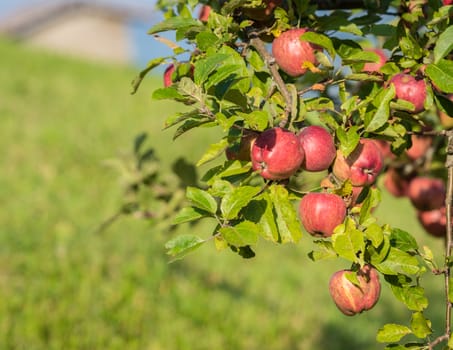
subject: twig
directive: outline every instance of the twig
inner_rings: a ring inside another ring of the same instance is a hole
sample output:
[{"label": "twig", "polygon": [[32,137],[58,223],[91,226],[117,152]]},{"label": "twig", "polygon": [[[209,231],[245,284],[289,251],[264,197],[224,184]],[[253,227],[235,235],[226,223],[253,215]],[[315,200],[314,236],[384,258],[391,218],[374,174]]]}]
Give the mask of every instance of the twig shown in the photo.
[{"label": "twig", "polygon": [[453,247],[452,212],[451,214],[453,195],[453,134],[449,132],[448,136],[447,151],[447,156],[445,165],[447,169],[448,173],[447,186],[447,191],[445,203],[446,205],[447,227],[447,238],[446,247],[445,266],[446,269],[445,274],[445,289],[447,305],[446,308],[446,334],[449,338],[451,334],[451,321],[452,305],[450,301],[449,302],[450,276],[451,271],[450,264],[450,257],[452,253]]},{"label": "twig", "polygon": [[286,106],[284,110],[285,114],[284,118],[280,121],[279,126],[282,127],[286,127],[289,121],[290,116],[292,108],[292,97],[286,86],[286,85],[278,71],[278,67],[273,56],[268,52],[263,41],[259,37],[257,31],[251,31],[247,34],[250,41],[250,45],[254,47],[263,59],[268,67],[274,81],[282,95],[285,101]]}]

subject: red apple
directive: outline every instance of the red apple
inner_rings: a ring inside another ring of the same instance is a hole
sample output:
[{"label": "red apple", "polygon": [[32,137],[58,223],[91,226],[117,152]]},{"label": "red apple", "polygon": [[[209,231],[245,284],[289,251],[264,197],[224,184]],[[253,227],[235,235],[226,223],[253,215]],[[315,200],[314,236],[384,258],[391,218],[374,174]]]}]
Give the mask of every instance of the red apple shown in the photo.
[{"label": "red apple", "polygon": [[175,68],[174,64],[171,64],[165,69],[163,77],[164,86],[167,87],[171,86],[173,84],[172,75],[175,70]]},{"label": "red apple", "polygon": [[327,130],[320,126],[309,126],[302,129],[298,135],[305,156],[302,164],[302,168],[308,171],[322,171],[328,169],[332,163],[336,155],[336,150],[333,137]]},{"label": "red apple", "polygon": [[434,178],[419,176],[411,180],[408,189],[407,194],[413,206],[417,209],[423,211],[427,211],[440,208],[445,205],[446,189],[444,181],[438,178]]},{"label": "red apple", "polygon": [[203,5],[200,10],[199,14],[198,15],[198,19],[203,22],[207,22],[209,17],[209,15],[211,11],[211,7],[207,5]]},{"label": "red apple", "polygon": [[423,157],[431,146],[432,144],[432,137],[428,136],[414,135],[411,136],[412,146],[408,149],[406,151],[407,156],[413,160],[419,159],[419,158]]},{"label": "red apple", "polygon": [[330,237],[337,226],[343,223],[346,216],[346,207],[345,203],[341,197],[335,194],[329,193],[324,193],[310,192],[301,199],[299,206],[299,215],[303,226],[308,233],[314,236]]},{"label": "red apple", "polygon": [[253,170],[258,171],[263,178],[273,180],[277,180],[286,179],[293,175],[300,167],[304,158],[303,150],[296,135],[288,130],[277,127],[267,130],[260,134],[256,139],[252,147],[251,156]]},{"label": "red apple", "polygon": [[296,77],[302,75],[307,71],[307,67],[303,64],[307,62],[316,66],[319,64],[316,58],[315,53],[316,50],[321,50],[320,47],[311,43],[300,39],[301,35],[310,30],[306,28],[295,28],[282,33],[282,34],[273,41],[272,48],[272,53],[279,67],[290,76]]},{"label": "red apple", "polygon": [[398,170],[390,166],[384,174],[384,179],[383,184],[387,191],[395,197],[402,197],[407,196],[408,191],[411,178],[403,176]]},{"label": "red apple", "polygon": [[446,207],[444,206],[440,208],[428,211],[417,211],[417,217],[420,223],[424,228],[426,232],[436,237],[445,237],[447,228]]},{"label": "red apple", "polygon": [[424,103],[426,99],[427,95],[427,89],[425,81],[422,79],[418,79],[411,75],[403,73],[400,73],[395,75],[390,79],[390,83],[394,85],[397,99],[401,99],[412,103],[415,109],[413,113],[418,113],[424,110]]},{"label": "red apple", "polygon": [[232,160],[249,161],[251,160],[251,153],[252,147],[258,135],[258,133],[254,131],[248,129],[244,129],[239,143],[229,147],[225,150],[226,156],[228,160]]},{"label": "red apple", "polygon": [[365,72],[379,72],[380,68],[387,62],[387,56],[383,50],[381,49],[375,48],[373,49],[365,49],[365,51],[368,51],[376,53],[379,57],[379,60],[376,62],[369,62],[365,63],[363,68],[362,71]]},{"label": "red apple", "polygon": [[350,180],[353,186],[365,186],[373,184],[383,167],[383,157],[379,148],[373,140],[362,138],[354,151],[345,158],[340,150],[337,151],[337,155],[333,165],[333,173],[340,181]]},{"label": "red apple", "polygon": [[442,2],[444,6],[452,5],[453,4],[453,0],[443,0]]},{"label": "red apple", "polygon": [[355,285],[346,278],[346,274],[351,272],[351,270],[344,270],[338,271],[332,275],[329,284],[329,292],[334,302],[340,311],[347,316],[351,316],[372,309],[379,299],[381,287],[377,271],[369,265],[364,265],[357,273],[357,278],[359,282],[359,286]]}]

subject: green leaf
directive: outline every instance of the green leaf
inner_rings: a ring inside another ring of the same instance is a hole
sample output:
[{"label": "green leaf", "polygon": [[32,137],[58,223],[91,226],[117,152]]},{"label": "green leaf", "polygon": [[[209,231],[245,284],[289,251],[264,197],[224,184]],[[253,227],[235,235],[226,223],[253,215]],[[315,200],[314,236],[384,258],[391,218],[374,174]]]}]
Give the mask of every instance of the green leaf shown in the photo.
[{"label": "green leaf", "polygon": [[422,312],[416,312],[412,314],[411,325],[411,327],[413,334],[417,337],[422,339],[425,338],[432,333],[431,324],[429,320],[425,318]]},{"label": "green leaf", "polygon": [[371,240],[372,244],[375,248],[378,248],[382,243],[384,239],[384,236],[382,228],[377,224],[376,223],[372,223],[372,224],[368,226],[364,232],[365,236],[370,240]]},{"label": "green leaf", "polygon": [[358,254],[360,251],[362,256],[364,251],[364,246],[363,233],[359,230],[355,228],[355,225],[352,219],[348,218],[345,223],[341,225],[337,228],[332,236],[333,247],[339,256],[344,258],[352,262],[360,262]]},{"label": "green leaf", "polygon": [[336,53],[332,42],[330,38],[325,35],[318,33],[307,31],[301,37],[302,40],[307,41],[320,46],[326,49],[331,57],[334,58]]},{"label": "green leaf", "polygon": [[393,84],[389,84],[391,85],[385,89],[383,89],[379,92],[374,101],[375,106],[377,106],[376,112],[372,111],[373,117],[369,120],[365,120],[365,130],[369,132],[375,131],[384,125],[388,121],[390,114],[390,102],[395,96],[395,88]]},{"label": "green leaf", "polygon": [[200,219],[200,218],[208,216],[208,213],[203,211],[198,208],[190,207],[184,207],[176,214],[173,220],[172,224],[175,225]]},{"label": "green leaf", "polygon": [[244,218],[253,222],[257,223],[260,229],[260,234],[264,239],[269,240],[276,243],[279,242],[279,235],[278,230],[275,219],[272,202],[268,193],[265,192],[256,199],[252,200],[243,211]]},{"label": "green leaf", "polygon": [[400,301],[405,304],[408,309],[412,311],[422,311],[427,308],[429,303],[424,291],[423,287],[407,284],[411,282],[410,278],[406,276],[401,275],[397,276],[386,275],[385,277],[386,281],[390,284],[391,289],[395,297]]},{"label": "green leaf", "polygon": [[186,18],[178,16],[174,17],[168,18],[161,22],[153,26],[148,32],[148,34],[155,34],[161,32],[175,30],[184,29],[188,29],[192,27],[198,28],[200,31],[204,29],[204,27],[201,22],[192,18]]},{"label": "green leaf", "polygon": [[333,247],[332,242],[324,240],[317,240],[313,242],[317,247],[318,249],[310,252],[308,255],[311,260],[316,262],[317,261],[321,260],[337,258],[338,256]]},{"label": "green leaf", "polygon": [[197,34],[196,38],[197,46],[200,50],[205,51],[209,49],[210,47],[214,47],[217,46],[220,41],[219,39],[214,33],[206,31],[204,31]]},{"label": "green leaf", "polygon": [[178,82],[177,86],[178,92],[184,95],[192,97],[198,101],[201,101],[203,96],[201,88],[190,79],[190,78],[186,77],[182,77],[180,81]]},{"label": "green leaf", "polygon": [[407,327],[403,325],[393,324],[387,324],[378,330],[378,332],[376,338],[377,341],[381,343],[390,342],[397,342],[399,341],[405,336],[412,333],[412,331]]},{"label": "green leaf", "polygon": [[360,288],[360,282],[358,278],[357,273],[352,271],[349,271],[344,274],[345,278],[354,285]]},{"label": "green leaf", "polygon": [[209,75],[213,72],[224,63],[224,62],[229,56],[225,54],[214,54],[216,55],[209,56],[203,59],[199,60],[195,63],[194,74],[194,80],[197,85],[201,85],[208,79]]},{"label": "green leaf", "polygon": [[360,136],[357,131],[358,127],[357,126],[353,126],[347,131],[346,131],[340,127],[336,129],[336,133],[337,137],[340,142],[340,150],[345,158],[351,153],[352,153],[357,146],[360,140]]},{"label": "green leaf", "polygon": [[370,257],[370,262],[375,266],[382,262],[386,257],[391,247],[389,237],[385,235],[384,234],[382,243],[377,247],[372,246],[368,245],[367,248],[368,253]]},{"label": "green leaf", "polygon": [[178,127],[173,136],[173,140],[177,139],[179,137],[185,133],[190,130],[201,126],[204,125],[204,126],[209,125],[213,126],[217,124],[208,118],[201,118],[197,117],[197,118],[186,119],[181,126]]},{"label": "green leaf", "polygon": [[165,57],[161,57],[152,60],[148,62],[147,67],[141,71],[137,77],[132,81],[132,89],[131,94],[135,94],[146,75],[153,69],[161,64],[165,61]]},{"label": "green leaf", "polygon": [[196,207],[206,211],[212,214],[215,214],[217,210],[217,203],[214,197],[213,197],[207,192],[198,188],[189,186],[186,190],[186,195],[187,199],[191,201],[192,204]]},{"label": "green leaf", "polygon": [[359,27],[355,24],[354,23],[350,23],[349,25],[344,26],[340,26],[339,29],[340,31],[353,34],[360,36],[364,35],[363,34]]},{"label": "green leaf", "polygon": [[258,239],[259,230],[256,224],[252,222],[248,221],[243,221],[236,225],[232,226],[221,227],[219,231],[224,239],[231,245],[237,247],[241,247],[249,245],[256,244]]},{"label": "green leaf", "polygon": [[259,110],[255,110],[250,113],[246,113],[238,112],[237,114],[243,118],[245,122],[245,127],[255,130],[262,131],[266,129],[269,124],[270,117],[266,111]]},{"label": "green leaf", "polygon": [[209,89],[210,87],[219,85],[222,82],[229,79],[232,80],[237,80],[242,79],[241,74],[243,73],[242,69],[242,65],[234,64],[230,65],[222,65],[221,68],[218,68],[215,73],[210,76],[206,84],[206,89]]},{"label": "green leaf", "polygon": [[439,37],[434,48],[433,55],[434,53],[434,63],[438,63],[441,59],[448,55],[453,49],[453,25],[450,25],[447,29],[442,32]]},{"label": "green leaf", "polygon": [[421,270],[417,258],[397,248],[391,247],[385,259],[381,262],[375,266],[381,273],[391,275],[395,275],[400,273],[412,275],[417,273]]},{"label": "green leaf", "polygon": [[226,194],[222,199],[220,208],[223,215],[225,219],[229,220],[237,218],[240,211],[243,208],[252,200],[255,195],[259,193],[261,189],[260,187],[246,186],[236,187],[232,192]]},{"label": "green leaf", "polygon": [[418,250],[418,245],[415,239],[415,238],[405,231],[395,228],[394,230],[393,228],[390,237],[390,241],[392,246],[396,248],[400,249],[404,251],[414,251]]},{"label": "green leaf", "polygon": [[435,64],[429,64],[426,69],[426,73],[436,86],[442,91],[446,93],[453,93],[453,61],[442,59]]},{"label": "green leaf", "polygon": [[177,88],[174,86],[170,86],[172,87],[164,88],[160,88],[153,91],[152,98],[158,100],[162,100],[166,99],[173,100],[184,99],[184,96],[178,92]]},{"label": "green leaf", "polygon": [[228,145],[228,140],[225,138],[223,139],[217,143],[211,144],[208,149],[197,163],[196,166],[200,166],[205,163],[210,161],[216,158],[221,154],[223,154],[224,151]]},{"label": "green leaf", "polygon": [[198,248],[206,241],[195,235],[190,235],[180,235],[169,241],[164,245],[167,250],[167,254],[175,258],[173,260],[181,259],[189,253]]},{"label": "green leaf", "polygon": [[[419,252],[424,261],[428,266],[429,269],[433,270],[437,270],[439,268],[434,260],[434,255],[431,249],[427,246],[423,246],[423,251]],[[449,301],[453,302],[453,298]]]},{"label": "green leaf", "polygon": [[379,189],[375,188],[370,188],[368,192],[367,196],[363,202],[361,208],[360,207],[359,223],[364,226],[368,226],[376,221],[372,214],[372,209],[378,206],[381,201],[381,193]]},{"label": "green leaf", "polygon": [[301,226],[294,206],[289,199],[288,193],[285,187],[281,185],[271,185],[269,188],[269,193],[276,215],[276,220],[281,242],[283,243],[292,242],[298,242],[302,235]]}]

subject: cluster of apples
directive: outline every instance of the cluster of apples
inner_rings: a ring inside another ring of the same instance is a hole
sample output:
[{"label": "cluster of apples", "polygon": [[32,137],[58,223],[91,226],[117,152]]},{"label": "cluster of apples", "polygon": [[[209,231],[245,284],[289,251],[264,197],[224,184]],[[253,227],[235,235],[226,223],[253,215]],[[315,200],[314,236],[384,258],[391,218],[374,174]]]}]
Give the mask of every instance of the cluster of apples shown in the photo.
[{"label": "cluster of apples", "polygon": [[407,171],[408,167],[405,166],[404,159],[408,160],[411,163],[418,161],[423,165],[424,158],[432,144],[432,138],[428,136],[420,136],[412,135],[412,146],[407,150],[403,156],[403,161],[396,161],[394,166],[392,162],[394,155],[387,153],[387,157],[391,158],[388,168],[384,176],[383,185],[388,192],[395,197],[404,197],[408,198],[415,209],[418,220],[424,228],[426,232],[436,237],[445,237],[447,224],[446,219],[446,186],[442,179],[423,174],[409,167],[409,171]]},{"label": "cluster of apples", "polygon": [[[324,127],[313,125],[303,127],[298,133],[279,127],[273,127],[262,132],[243,129],[241,138],[236,144],[225,149],[227,158],[233,160],[251,161],[253,170],[266,180],[285,181],[300,171],[319,172],[328,170],[329,176],[322,181],[323,192],[311,192],[304,195],[300,201],[298,210],[302,225],[308,233],[316,237],[328,238],[333,234],[336,227],[344,222],[350,208],[358,204],[357,200],[363,189],[375,185],[378,175],[382,172],[389,149],[388,144],[384,144],[372,139],[362,138],[353,152],[345,156],[336,146],[334,136]],[[439,236],[444,236],[446,231],[445,204],[445,185],[442,180],[414,174],[404,175],[397,169],[390,166],[385,173],[384,186],[395,196],[407,196],[417,210],[419,220],[429,233]],[[372,308],[378,302],[380,291],[380,284],[377,271],[370,265],[338,271],[331,278],[329,285],[330,294],[340,311],[347,315],[353,315]],[[319,64],[315,53],[323,48],[300,38],[304,34],[312,29],[306,28],[292,28],[279,35],[272,43],[272,54],[279,69],[289,76],[296,78],[302,76],[309,70],[314,70]],[[422,71],[414,75],[407,72],[398,73],[385,82],[384,86],[394,85],[395,99],[404,100],[413,104],[412,113],[417,114],[424,111],[427,97],[427,84]],[[266,21],[272,18],[274,9],[282,4],[282,0],[264,0],[262,7],[255,9],[242,8],[242,15],[257,21]],[[414,136],[413,141],[414,146],[405,153],[412,159],[420,159],[431,145],[426,138]],[[380,74],[379,70],[388,60],[384,50],[373,49],[380,59],[376,62],[364,64],[362,71],[371,74]],[[352,193],[347,199],[333,192],[332,188],[349,180],[353,188]],[[175,68],[172,64],[164,73],[164,86],[172,85]],[[208,20],[211,8],[204,4],[199,14],[199,19],[204,22]],[[355,274],[358,285],[346,277],[351,273]],[[186,70],[188,75],[193,74],[192,70]]]},{"label": "cluster of apples", "polygon": [[[325,128],[317,125],[303,127],[297,134],[289,130],[278,127],[271,128],[261,133],[248,130],[243,130],[243,135],[238,145],[229,147],[226,151],[227,158],[231,160],[251,161],[253,170],[259,173],[264,179],[278,181],[287,179],[300,171],[319,172],[329,170],[337,182],[350,181],[353,186],[352,201],[326,190],[334,185],[328,180],[322,180],[322,186],[327,187],[325,192],[309,192],[301,198],[298,210],[301,222],[306,231],[314,236],[327,238],[333,234],[336,227],[344,222],[348,211],[348,206],[353,206],[360,192],[366,187],[374,184],[383,167],[383,156],[380,148],[374,140],[363,138],[353,152],[345,157],[340,150],[336,149],[334,138]],[[371,309],[378,301],[380,289],[380,281],[376,270],[368,264],[356,271],[346,269],[336,272],[332,277],[329,284],[329,290],[333,300],[341,312],[347,315],[353,315]],[[349,273],[356,273],[359,285],[354,284],[345,276]]]}]

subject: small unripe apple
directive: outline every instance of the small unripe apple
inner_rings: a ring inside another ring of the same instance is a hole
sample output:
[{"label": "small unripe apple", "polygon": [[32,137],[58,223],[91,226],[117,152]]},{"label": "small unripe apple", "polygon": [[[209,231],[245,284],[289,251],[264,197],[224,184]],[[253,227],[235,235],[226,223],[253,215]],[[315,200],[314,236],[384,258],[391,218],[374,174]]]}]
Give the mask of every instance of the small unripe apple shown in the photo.
[{"label": "small unripe apple", "polygon": [[427,233],[436,237],[445,237],[446,235],[447,222],[446,213],[446,207],[444,206],[440,208],[428,211],[417,211],[417,217],[421,225],[423,226]]},{"label": "small unripe apple", "polygon": [[301,35],[310,30],[306,28],[295,28],[282,33],[282,34],[273,41],[272,48],[272,53],[279,67],[290,76],[297,77],[303,75],[308,69],[304,67],[304,63],[308,62],[316,66],[319,64],[316,58],[315,53],[316,50],[321,50],[320,47],[311,43],[300,39]]},{"label": "small unripe apple", "polygon": [[379,60],[376,62],[366,62],[362,70],[364,72],[368,72],[372,73],[373,72],[379,72],[380,68],[387,62],[387,56],[383,50],[381,49],[376,48],[372,49],[366,49],[366,51],[374,52],[375,53],[379,56]]},{"label": "small unripe apple", "polygon": [[438,178],[433,178],[422,176],[418,176],[411,180],[409,186],[407,194],[408,197],[415,208],[421,211],[427,211],[436,209],[440,208],[445,205],[446,189],[445,184],[443,180]]},{"label": "small unripe apple", "polygon": [[211,11],[211,7],[207,5],[203,5],[200,10],[198,17],[200,21],[205,22],[207,22],[209,17],[209,15]]},{"label": "small unripe apple", "polygon": [[251,155],[252,147],[255,141],[258,136],[258,133],[248,129],[244,129],[239,143],[233,146],[228,147],[225,151],[227,159],[230,160],[251,161]]},{"label": "small unripe apple", "polygon": [[299,206],[299,215],[302,225],[308,233],[314,236],[329,237],[333,234],[334,230],[338,225],[342,224],[346,216],[347,209],[345,203],[341,197],[335,194],[329,193],[324,193],[310,192],[301,199]]},{"label": "small unripe apple", "polygon": [[413,113],[418,113],[424,110],[424,105],[427,95],[427,87],[425,81],[422,79],[418,79],[411,75],[403,73],[400,73],[395,75],[390,79],[390,83],[394,85],[395,88],[396,98],[407,101],[413,104],[415,109]]},{"label": "small unripe apple", "polygon": [[320,126],[309,126],[302,129],[298,135],[305,156],[302,165],[302,169],[309,171],[322,171],[328,169],[332,163],[336,155],[336,150],[333,137],[327,130]]},{"label": "small unripe apple", "polygon": [[329,292],[334,302],[340,311],[347,316],[351,316],[372,309],[379,299],[381,287],[377,271],[369,265],[364,265],[357,273],[357,278],[360,286],[355,285],[346,278],[346,274],[351,272],[351,270],[341,270],[333,274],[329,282]]},{"label": "small unripe apple", "polygon": [[340,181],[350,180],[353,186],[365,186],[373,184],[383,167],[383,157],[379,148],[373,140],[362,138],[354,151],[345,158],[340,150],[337,151],[337,155],[333,165],[333,173]]},{"label": "small unripe apple", "polygon": [[406,150],[406,154],[410,159],[415,160],[420,158],[424,156],[432,144],[432,137],[428,136],[414,135],[411,136],[412,146],[408,149]]},{"label": "small unripe apple", "polygon": [[175,70],[175,68],[174,64],[170,64],[165,70],[163,76],[164,87],[168,87],[172,85],[173,84],[172,75]]},{"label": "small unripe apple", "polygon": [[258,136],[253,144],[251,154],[252,166],[253,170],[258,171],[263,178],[273,180],[277,180],[286,179],[295,174],[300,167],[304,158],[303,150],[296,135],[290,131],[279,127],[276,127],[265,131]]}]

